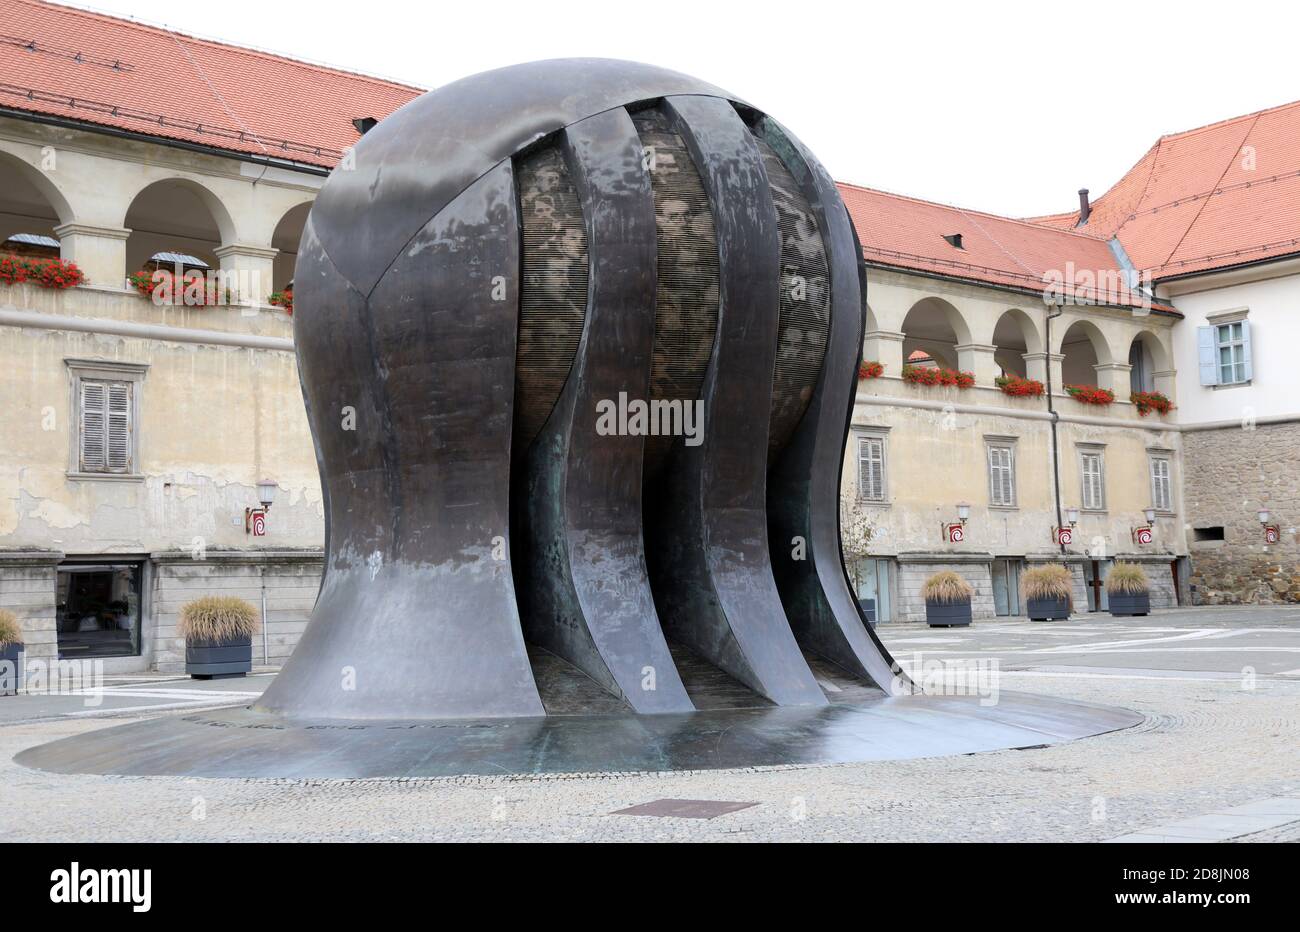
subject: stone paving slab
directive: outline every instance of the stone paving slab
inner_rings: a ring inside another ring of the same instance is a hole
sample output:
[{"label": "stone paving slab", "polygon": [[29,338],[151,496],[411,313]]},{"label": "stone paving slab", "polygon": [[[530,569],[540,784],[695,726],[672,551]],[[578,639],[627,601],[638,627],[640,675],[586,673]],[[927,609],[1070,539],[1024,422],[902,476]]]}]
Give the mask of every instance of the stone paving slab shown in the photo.
[{"label": "stone paving slab", "polygon": [[1118,842],[1151,841],[1157,839],[1174,842],[1188,840],[1213,841],[1225,841],[1262,832],[1300,824],[1300,797],[1289,796],[1262,800],[1118,837],[1107,841]]}]

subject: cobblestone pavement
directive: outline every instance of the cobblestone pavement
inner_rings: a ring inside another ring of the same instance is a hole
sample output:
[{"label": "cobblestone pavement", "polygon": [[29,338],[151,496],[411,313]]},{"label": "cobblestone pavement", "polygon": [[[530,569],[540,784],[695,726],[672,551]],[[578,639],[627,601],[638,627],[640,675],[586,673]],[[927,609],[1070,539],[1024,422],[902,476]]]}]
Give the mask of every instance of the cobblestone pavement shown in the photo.
[{"label": "cobblestone pavement", "polygon": [[[1300,792],[1300,613],[1293,609],[1167,612],[1126,622],[1088,616],[1057,627],[1001,620],[956,633],[903,624],[880,629],[886,642],[909,663],[959,658],[999,659],[1002,688],[1125,706],[1143,712],[1147,721],[1133,729],[1054,747],[947,758],[800,768],[660,774],[390,781],[260,781],[68,776],[43,773],[14,765],[12,755],[29,746],[123,721],[66,717],[28,721],[10,711],[0,733],[0,834],[5,840],[880,840],[1099,841],[1254,801]],[[613,811],[664,798],[758,803],[713,819],[613,815]],[[1292,840],[1300,834],[1295,824],[1243,837],[1245,841]],[[40,697],[15,697],[0,703],[27,702]]]}]

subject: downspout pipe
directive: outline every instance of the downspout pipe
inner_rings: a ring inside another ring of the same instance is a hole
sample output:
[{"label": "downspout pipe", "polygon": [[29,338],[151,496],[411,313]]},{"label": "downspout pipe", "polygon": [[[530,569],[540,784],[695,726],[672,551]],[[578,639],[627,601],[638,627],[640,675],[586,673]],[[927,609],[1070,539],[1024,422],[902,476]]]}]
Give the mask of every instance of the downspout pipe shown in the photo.
[{"label": "downspout pipe", "polygon": [[[1054,498],[1058,530],[1062,525],[1063,517],[1060,482],[1058,423],[1059,415],[1054,405],[1051,363],[1052,331],[1052,321],[1063,313],[1063,308],[1059,305],[1050,305],[1045,321],[1045,337],[1046,345],[1045,376],[1047,405],[1050,417],[1053,480],[1054,484]],[[1058,546],[1061,553],[1065,555],[1066,549],[1064,543],[1060,543],[1058,537]]]}]

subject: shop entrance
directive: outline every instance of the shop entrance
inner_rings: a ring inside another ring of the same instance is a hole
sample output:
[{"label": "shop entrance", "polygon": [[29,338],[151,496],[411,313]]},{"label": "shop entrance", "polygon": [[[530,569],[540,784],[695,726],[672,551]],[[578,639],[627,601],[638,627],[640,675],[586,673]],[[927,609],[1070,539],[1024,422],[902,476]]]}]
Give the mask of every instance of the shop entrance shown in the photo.
[{"label": "shop entrance", "polygon": [[68,562],[58,566],[56,604],[57,634],[59,658],[72,660],[112,657],[139,656],[141,652],[141,592],[142,564],[135,562]]}]

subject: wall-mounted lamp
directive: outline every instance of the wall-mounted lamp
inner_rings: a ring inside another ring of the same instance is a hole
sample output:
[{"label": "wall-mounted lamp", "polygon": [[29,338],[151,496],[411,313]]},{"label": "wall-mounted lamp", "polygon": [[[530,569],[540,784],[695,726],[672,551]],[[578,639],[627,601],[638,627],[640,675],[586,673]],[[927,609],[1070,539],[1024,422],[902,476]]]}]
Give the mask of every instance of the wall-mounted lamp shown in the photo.
[{"label": "wall-mounted lamp", "polygon": [[1269,523],[1270,513],[1267,509],[1261,508],[1257,513],[1258,520],[1263,528],[1265,541],[1266,544],[1275,544],[1279,542],[1280,538],[1280,528],[1276,525]]},{"label": "wall-mounted lamp", "polygon": [[273,480],[265,479],[257,482],[257,493],[261,508],[245,508],[245,532],[254,536],[264,536],[266,528],[266,516],[274,501],[277,489],[277,485]]},{"label": "wall-mounted lamp", "polygon": [[1143,514],[1146,522],[1144,526],[1136,527],[1131,529],[1132,538],[1135,544],[1146,545],[1153,543],[1154,537],[1154,524],[1156,513],[1155,508],[1149,506],[1143,509]]},{"label": "wall-mounted lamp", "polygon": [[1073,541],[1073,530],[1077,524],[1080,510],[1076,507],[1067,507],[1065,513],[1068,527],[1053,527],[1052,532],[1053,542],[1063,548],[1071,545]]},{"label": "wall-mounted lamp", "polygon": [[970,504],[960,501],[957,506],[958,523],[943,522],[942,528],[945,541],[949,543],[964,543],[964,530],[970,515]]}]

